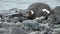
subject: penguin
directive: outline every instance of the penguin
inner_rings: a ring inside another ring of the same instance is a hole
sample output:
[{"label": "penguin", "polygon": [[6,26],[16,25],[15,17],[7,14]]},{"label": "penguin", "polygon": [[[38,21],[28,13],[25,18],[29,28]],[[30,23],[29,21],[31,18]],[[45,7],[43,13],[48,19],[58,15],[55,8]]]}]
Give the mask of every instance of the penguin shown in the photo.
[{"label": "penguin", "polygon": [[33,20],[34,19],[42,16],[47,17],[51,14],[53,14],[53,11],[52,13],[51,9],[49,5],[44,3],[36,2],[37,3],[32,3],[26,10],[25,14],[24,15],[25,18]]}]

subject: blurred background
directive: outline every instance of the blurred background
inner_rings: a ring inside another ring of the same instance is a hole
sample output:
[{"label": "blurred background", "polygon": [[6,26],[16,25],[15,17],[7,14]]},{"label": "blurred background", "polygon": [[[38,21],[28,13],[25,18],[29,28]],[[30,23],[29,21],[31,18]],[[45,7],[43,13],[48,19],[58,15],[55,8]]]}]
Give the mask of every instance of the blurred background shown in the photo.
[{"label": "blurred background", "polygon": [[[52,9],[56,6],[60,6],[60,0],[0,0],[0,10],[7,10],[14,8],[26,9],[29,5],[35,2],[40,2],[47,3],[49,6],[50,4],[50,6]],[[3,12],[5,11],[1,11]]]}]

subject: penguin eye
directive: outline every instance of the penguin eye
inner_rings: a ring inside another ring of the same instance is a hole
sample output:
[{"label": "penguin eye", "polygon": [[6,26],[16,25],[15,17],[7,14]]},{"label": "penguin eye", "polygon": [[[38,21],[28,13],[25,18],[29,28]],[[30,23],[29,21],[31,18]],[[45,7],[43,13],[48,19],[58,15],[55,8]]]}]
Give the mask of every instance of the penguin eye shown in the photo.
[{"label": "penguin eye", "polygon": [[50,11],[46,9],[42,9],[43,12],[47,12],[49,15]]}]

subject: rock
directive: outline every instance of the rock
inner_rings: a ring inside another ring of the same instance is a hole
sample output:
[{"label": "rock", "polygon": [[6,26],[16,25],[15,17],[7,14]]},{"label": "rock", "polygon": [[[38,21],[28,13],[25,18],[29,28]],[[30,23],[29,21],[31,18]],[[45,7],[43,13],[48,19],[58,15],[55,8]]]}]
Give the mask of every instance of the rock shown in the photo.
[{"label": "rock", "polygon": [[0,34],[5,34],[3,33],[7,30],[4,28],[0,28]]},{"label": "rock", "polygon": [[48,22],[55,24],[59,24],[60,22],[60,18],[58,16],[54,15],[50,15],[47,20],[48,20]]},{"label": "rock", "polygon": [[53,10],[54,10],[55,14],[56,15],[60,17],[60,6],[56,6]]},{"label": "rock", "polygon": [[37,19],[33,19],[40,23],[42,23],[42,21],[47,20],[45,18],[47,17],[42,16],[40,17],[35,18]]},{"label": "rock", "polygon": [[20,27],[21,25],[21,23],[13,23],[5,22],[1,24],[1,27],[7,28],[8,27]]},{"label": "rock", "polygon": [[7,32],[6,30],[4,34],[27,34],[24,30],[17,28],[9,28],[8,30],[7,28]]},{"label": "rock", "polygon": [[27,21],[23,21],[23,29],[28,30],[26,31],[30,30],[34,30],[32,31],[39,30],[39,23],[37,21],[33,20],[25,20]]}]

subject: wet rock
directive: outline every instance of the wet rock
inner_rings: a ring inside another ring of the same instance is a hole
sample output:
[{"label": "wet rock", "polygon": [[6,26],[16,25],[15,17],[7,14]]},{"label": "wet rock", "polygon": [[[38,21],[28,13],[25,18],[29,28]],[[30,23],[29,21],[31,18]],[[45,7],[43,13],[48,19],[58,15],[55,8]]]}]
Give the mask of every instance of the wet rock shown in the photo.
[{"label": "wet rock", "polygon": [[23,21],[23,29],[27,31],[31,30],[36,31],[34,30],[38,31],[39,29],[39,23],[37,21],[33,20],[25,20],[27,21]]},{"label": "wet rock", "polygon": [[48,20],[48,22],[55,24],[59,24],[60,22],[60,18],[59,17],[55,15],[50,15],[52,16],[49,16],[47,20]]},{"label": "wet rock", "polygon": [[0,34],[2,34],[7,30],[5,28],[0,28]]},{"label": "wet rock", "polygon": [[13,23],[5,22],[1,24],[2,29],[3,28],[12,27],[20,27],[21,25],[20,21],[19,23]]},{"label": "wet rock", "polygon": [[53,10],[54,10],[55,14],[56,15],[60,17],[60,6],[56,6]]},{"label": "wet rock", "polygon": [[17,28],[9,28],[8,30],[7,28],[7,32],[6,30],[4,34],[27,34],[24,30]]}]

